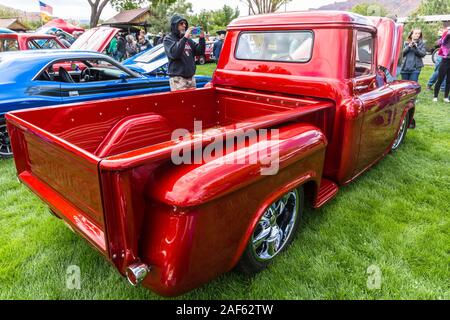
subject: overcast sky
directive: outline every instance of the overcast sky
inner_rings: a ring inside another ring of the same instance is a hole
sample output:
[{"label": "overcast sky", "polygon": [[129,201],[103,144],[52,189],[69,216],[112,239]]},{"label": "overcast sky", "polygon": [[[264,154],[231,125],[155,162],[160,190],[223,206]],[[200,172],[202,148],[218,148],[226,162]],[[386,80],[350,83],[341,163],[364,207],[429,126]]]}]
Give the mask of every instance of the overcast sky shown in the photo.
[{"label": "overcast sky", "polygon": [[[90,11],[90,7],[87,0],[40,0],[53,7],[53,15],[64,18],[83,19],[89,19]],[[234,7],[239,6],[242,15],[247,15],[247,7],[239,0],[189,0],[193,5],[194,12],[198,12],[204,9],[217,9],[222,7],[226,4]],[[326,4],[332,3],[340,0],[294,0],[286,6],[288,10],[305,10],[311,8],[316,8]],[[0,0],[0,4],[27,11],[35,12],[39,11],[39,0]],[[108,5],[103,12],[101,19],[108,19],[117,13]]]}]

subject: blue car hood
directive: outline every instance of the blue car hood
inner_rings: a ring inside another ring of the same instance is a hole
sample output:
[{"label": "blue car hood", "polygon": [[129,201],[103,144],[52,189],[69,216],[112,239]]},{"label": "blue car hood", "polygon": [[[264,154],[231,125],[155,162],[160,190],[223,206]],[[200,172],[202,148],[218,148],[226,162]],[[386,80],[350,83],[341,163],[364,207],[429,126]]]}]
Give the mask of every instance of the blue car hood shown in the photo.
[{"label": "blue car hood", "polygon": [[162,43],[148,50],[142,52],[124,61],[123,60],[123,65],[139,73],[146,75],[155,75],[159,71],[166,69],[168,64],[168,59],[165,53]]}]

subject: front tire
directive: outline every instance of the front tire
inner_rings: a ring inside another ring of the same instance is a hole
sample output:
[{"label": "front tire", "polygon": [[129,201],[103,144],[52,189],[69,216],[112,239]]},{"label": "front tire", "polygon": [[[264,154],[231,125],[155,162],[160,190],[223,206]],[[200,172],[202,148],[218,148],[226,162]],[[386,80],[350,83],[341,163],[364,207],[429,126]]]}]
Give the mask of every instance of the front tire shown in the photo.
[{"label": "front tire", "polygon": [[244,252],[236,268],[236,271],[247,274],[254,274],[263,270],[286,248],[290,245],[294,238],[300,223],[304,207],[304,192],[302,186],[285,194],[279,199],[272,203],[266,210],[256,226]]},{"label": "front tire", "polygon": [[11,147],[9,135],[7,129],[6,122],[4,118],[0,118],[0,158],[9,158],[13,155]]},{"label": "front tire", "polygon": [[403,119],[401,125],[400,129],[394,142],[391,148],[391,151],[396,151],[400,147],[404,140],[408,129],[409,123],[409,113],[407,113]]}]

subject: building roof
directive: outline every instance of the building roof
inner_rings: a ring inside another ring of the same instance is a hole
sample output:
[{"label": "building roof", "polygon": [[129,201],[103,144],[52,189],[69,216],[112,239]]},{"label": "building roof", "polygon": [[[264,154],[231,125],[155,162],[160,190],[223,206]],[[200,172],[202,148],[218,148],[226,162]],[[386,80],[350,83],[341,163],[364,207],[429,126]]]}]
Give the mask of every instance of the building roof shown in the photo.
[{"label": "building roof", "polygon": [[18,20],[20,19],[14,18],[10,18],[6,19],[0,18],[0,27],[3,28],[7,28],[11,30],[18,31],[26,31],[27,29],[27,27]]},{"label": "building roof", "polygon": [[[426,22],[449,22],[450,20],[450,14],[448,15],[434,15],[424,16],[420,16],[418,17],[422,19]],[[399,23],[405,23],[408,19],[408,17],[401,17],[397,19]]]},{"label": "building roof", "polygon": [[103,23],[103,25],[124,24],[131,24],[146,14],[150,14],[150,10],[147,8],[138,8],[140,9],[136,9],[123,11],[119,13],[115,16],[108,20]]},{"label": "building roof", "polygon": [[293,25],[310,24],[322,25],[327,24],[357,24],[361,25],[374,26],[373,22],[369,19],[367,17],[352,13],[343,11],[297,11],[295,12],[277,13],[251,16],[239,18],[232,21],[228,27],[229,29],[246,27],[259,26]]}]

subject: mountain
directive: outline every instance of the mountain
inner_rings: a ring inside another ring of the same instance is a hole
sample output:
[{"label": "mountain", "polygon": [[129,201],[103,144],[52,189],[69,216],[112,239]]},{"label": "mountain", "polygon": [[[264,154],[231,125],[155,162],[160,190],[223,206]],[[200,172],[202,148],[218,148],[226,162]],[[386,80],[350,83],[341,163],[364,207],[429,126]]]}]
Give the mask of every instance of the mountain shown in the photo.
[{"label": "mountain", "polygon": [[398,15],[400,17],[404,17],[408,16],[416,10],[420,6],[421,0],[376,0],[372,1],[362,0],[348,0],[346,1],[338,2],[320,7],[318,10],[341,10],[348,11],[356,5],[362,3],[368,3],[379,4],[386,8],[389,12],[389,13]]},{"label": "mountain", "polygon": [[40,13],[38,12],[28,12],[20,10],[5,6],[0,4],[0,18],[6,18],[4,17],[13,18],[20,18],[29,21],[40,21]]}]

